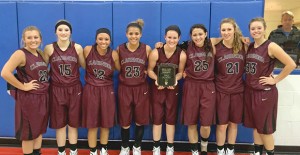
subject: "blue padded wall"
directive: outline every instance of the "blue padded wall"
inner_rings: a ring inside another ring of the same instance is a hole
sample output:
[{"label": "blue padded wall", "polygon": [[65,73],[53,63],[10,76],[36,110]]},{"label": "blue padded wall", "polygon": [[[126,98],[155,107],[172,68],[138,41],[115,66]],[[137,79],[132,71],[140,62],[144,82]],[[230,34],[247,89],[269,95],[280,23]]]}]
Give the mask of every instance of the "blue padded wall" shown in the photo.
[{"label": "blue padded wall", "polygon": [[[220,37],[220,28],[219,30],[221,20],[224,18],[228,18],[229,17],[234,18],[242,31],[242,32],[244,36],[248,36],[250,37],[249,33],[248,24],[252,18],[256,17],[260,17],[263,16],[263,3],[259,2],[212,2],[211,5],[211,19],[210,36],[213,37]],[[255,12],[254,10],[255,7]]]},{"label": "blue padded wall", "polygon": [[64,18],[64,3],[47,3],[49,2],[41,3],[31,3],[27,2],[29,3],[18,3],[18,26],[19,30],[21,30],[18,35],[21,35],[23,29],[28,26],[30,25],[34,25],[38,27],[42,32],[43,38],[43,44],[44,46],[56,40],[55,29],[55,25],[58,20]]},{"label": "blue padded wall", "polygon": [[171,25],[177,25],[180,27],[182,35],[181,36],[181,41],[189,40],[190,39],[189,32],[190,27],[194,24],[198,23],[203,24],[205,25],[208,30],[210,26],[210,3],[208,2],[184,2],[186,3],[178,2],[163,2],[162,4],[161,21],[161,42],[165,42],[164,36],[165,34],[165,28]]},{"label": "blue padded wall", "polygon": [[[7,2],[5,3],[0,3],[0,22],[1,20],[0,29],[1,38],[0,41],[1,52],[0,61],[0,70],[1,68],[1,71],[3,66],[10,57],[12,53],[18,49],[18,43],[19,39],[18,35],[17,18],[16,3],[13,3]],[[15,106],[13,98],[8,95],[6,91],[6,81],[2,78],[0,78],[0,92],[1,106],[0,119],[1,117],[0,124],[1,124],[0,131],[0,136],[3,137],[14,137],[15,134],[14,129],[14,106]]]},{"label": "blue padded wall", "polygon": [[[251,19],[255,17],[258,17],[263,15],[263,3],[259,2],[230,2],[232,3],[226,2],[212,2],[211,5],[211,24],[210,33],[212,37],[220,37],[220,23],[223,18],[225,18],[229,17],[234,18],[242,31],[243,35],[246,36],[250,37],[249,33],[248,24]],[[253,142],[252,133],[252,129],[250,129],[246,128],[241,125],[239,125],[237,138],[237,142]],[[252,11],[254,7],[256,11]],[[225,9],[226,7],[226,11],[224,11]]]},{"label": "blue padded wall", "polygon": [[[72,35],[72,40],[79,44],[81,44],[83,48],[88,45],[93,45],[95,42],[95,33],[98,28],[104,27],[109,29],[112,30],[112,3],[66,3],[65,6],[65,17],[72,25],[73,32]],[[87,129],[83,128],[80,128],[78,133],[78,137],[86,139],[87,137]],[[81,69],[80,72],[80,78],[84,85],[84,80],[85,70]],[[110,135],[110,139],[114,138],[113,137],[113,129],[111,129]]]}]

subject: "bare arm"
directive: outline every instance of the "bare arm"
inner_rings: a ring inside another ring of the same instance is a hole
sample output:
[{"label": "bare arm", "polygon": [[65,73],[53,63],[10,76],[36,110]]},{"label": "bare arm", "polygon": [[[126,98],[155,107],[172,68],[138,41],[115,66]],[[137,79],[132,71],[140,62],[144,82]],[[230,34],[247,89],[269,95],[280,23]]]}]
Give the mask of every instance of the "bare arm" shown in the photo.
[{"label": "bare arm", "polygon": [[296,64],[295,63],[289,55],[285,53],[285,51],[279,46],[275,43],[272,42],[268,47],[268,53],[270,57],[278,59],[281,63],[285,65],[285,66],[282,70],[279,75],[274,78],[270,75],[269,77],[260,77],[260,81],[259,82],[263,85],[273,85],[279,82],[285,78],[287,76],[296,68]]},{"label": "bare arm", "polygon": [[85,59],[86,59],[90,52],[92,48],[92,46],[86,46],[83,50],[83,54]]},{"label": "bare arm", "polygon": [[187,58],[186,54],[183,50],[180,55],[180,60],[178,68],[179,66],[178,71],[178,73],[176,75],[176,79],[177,81],[181,79],[182,78],[182,74],[183,74]]},{"label": "bare arm", "polygon": [[119,56],[117,52],[118,51],[114,51],[113,50],[112,55],[114,62],[116,70],[120,71],[121,66],[120,65]]},{"label": "bare arm", "polygon": [[150,78],[156,81],[157,81],[157,76],[155,72],[154,73],[154,69],[156,65],[156,63],[158,59],[158,53],[157,49],[155,49],[150,53],[148,63],[148,70],[147,68],[148,75]]},{"label": "bare arm", "polygon": [[75,44],[75,48],[77,53],[79,57],[79,62],[81,66],[81,67],[85,69],[86,68],[85,57],[84,59],[83,49],[81,45],[77,44]]},{"label": "bare arm", "polygon": [[25,65],[26,61],[25,55],[23,51],[19,50],[18,50],[14,52],[10,58],[3,67],[2,71],[1,72],[1,76],[9,83],[15,87],[19,89],[24,91],[28,91],[33,89],[37,89],[39,85],[36,83],[34,83],[38,80],[33,80],[28,83],[21,83],[13,74],[14,70],[18,67],[21,67]]},{"label": "bare arm", "polygon": [[50,44],[46,45],[46,47],[44,49],[44,59],[47,64],[49,63],[49,59],[50,57],[53,53],[54,49],[52,44]]}]

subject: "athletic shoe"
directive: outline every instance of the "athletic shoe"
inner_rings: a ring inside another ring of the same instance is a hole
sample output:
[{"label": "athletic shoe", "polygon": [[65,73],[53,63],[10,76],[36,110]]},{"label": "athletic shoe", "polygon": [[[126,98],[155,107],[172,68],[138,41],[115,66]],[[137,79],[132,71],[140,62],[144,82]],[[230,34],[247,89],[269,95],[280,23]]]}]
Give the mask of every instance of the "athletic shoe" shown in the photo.
[{"label": "athletic shoe", "polygon": [[100,155],[108,155],[107,149],[103,148],[100,150]]},{"label": "athletic shoe", "polygon": [[133,146],[132,152],[133,150],[133,155],[141,155],[141,147],[137,147]]},{"label": "athletic shoe", "polygon": [[226,155],[234,155],[234,149],[231,150],[227,148],[226,153]]},{"label": "athletic shoe", "polygon": [[166,153],[166,155],[173,155],[174,153],[174,147],[171,147],[167,146]]},{"label": "athletic shoe", "polygon": [[90,155],[99,155],[97,153],[97,149],[95,152],[90,151]]},{"label": "athletic shoe", "polygon": [[217,155],[226,155],[226,153],[224,149],[224,148],[221,150],[217,149]]},{"label": "athletic shoe", "polygon": [[70,155],[77,155],[78,154],[77,149],[74,151],[70,150]]},{"label": "athletic shoe", "polygon": [[66,152],[65,151],[61,152],[58,151],[58,155],[66,155]]},{"label": "athletic shoe", "polygon": [[153,155],[160,155],[160,147],[153,147],[153,151],[152,149],[153,152]]},{"label": "athletic shoe", "polygon": [[199,155],[199,154],[198,150],[192,150],[191,153],[192,151],[192,155]]},{"label": "athletic shoe", "polygon": [[260,155],[260,153],[258,152],[254,153],[252,154],[254,155]]},{"label": "athletic shoe", "polygon": [[130,151],[129,147],[124,148],[124,147],[121,146],[121,150],[119,155],[130,155]]}]

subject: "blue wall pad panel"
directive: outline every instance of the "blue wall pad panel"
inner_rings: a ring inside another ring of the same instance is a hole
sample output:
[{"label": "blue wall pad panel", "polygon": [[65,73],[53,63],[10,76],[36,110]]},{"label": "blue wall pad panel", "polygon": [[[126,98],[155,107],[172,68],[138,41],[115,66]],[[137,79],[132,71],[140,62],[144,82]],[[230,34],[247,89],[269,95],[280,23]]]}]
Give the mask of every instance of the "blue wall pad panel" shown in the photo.
[{"label": "blue wall pad panel", "polygon": [[[210,36],[215,37],[219,37],[220,35],[220,23],[223,18],[227,18],[229,17],[234,18],[242,31],[243,35],[246,36],[250,37],[249,32],[248,25],[251,19],[257,17],[262,17],[263,15],[263,3],[261,2],[230,2],[232,3],[226,2],[214,2],[212,3],[211,4],[211,21]],[[255,11],[252,10],[255,8]]]},{"label": "blue wall pad panel", "polygon": [[190,39],[189,34],[189,30],[192,25],[197,23],[202,24],[204,24],[207,29],[209,30],[210,18],[210,3],[208,2],[184,2],[186,3],[178,2],[163,2],[162,5],[161,22],[161,42],[165,42],[164,36],[165,34],[165,28],[171,25],[177,25],[180,27],[182,35],[181,36],[181,41],[184,41]]},{"label": "blue wall pad panel", "polygon": [[[1,52],[0,63],[0,69],[2,69],[7,60],[10,58],[11,54],[19,48],[18,43],[18,42],[21,38],[21,35],[19,38],[18,33],[17,20],[16,3],[12,2],[9,2],[5,3],[0,3],[0,22],[1,20],[0,29],[1,38],[0,41]],[[7,94],[6,89],[6,81],[2,78],[0,78],[0,87],[1,109],[0,116],[1,120],[0,135],[2,137],[13,137],[15,136],[14,127],[14,108],[15,104],[13,98]]]},{"label": "blue wall pad panel", "polygon": [[127,41],[126,34],[126,28],[129,23],[139,18],[143,19],[145,23],[142,36],[141,41],[149,45],[153,48],[155,43],[159,41],[160,35],[160,13],[161,15],[160,8],[161,4],[156,2],[134,2],[122,3],[115,2],[117,3],[113,3],[113,26],[114,24],[113,30],[114,46],[117,47],[118,45]]},{"label": "blue wall pad panel", "polygon": [[18,3],[18,26],[20,31],[19,34],[21,34],[23,29],[28,26],[31,25],[37,26],[42,32],[43,38],[43,45],[46,45],[56,40],[55,30],[55,26],[56,22],[60,19],[64,19],[64,4],[62,3],[52,3],[48,2],[40,3],[37,2],[33,3],[27,3],[23,2],[25,3]]},{"label": "blue wall pad panel", "polygon": [[98,28],[104,27],[109,29],[112,30],[112,3],[66,3],[65,6],[65,18],[71,22],[73,30],[72,39],[76,42],[77,42],[83,46],[83,48],[87,45],[91,45],[95,43],[95,33]]}]

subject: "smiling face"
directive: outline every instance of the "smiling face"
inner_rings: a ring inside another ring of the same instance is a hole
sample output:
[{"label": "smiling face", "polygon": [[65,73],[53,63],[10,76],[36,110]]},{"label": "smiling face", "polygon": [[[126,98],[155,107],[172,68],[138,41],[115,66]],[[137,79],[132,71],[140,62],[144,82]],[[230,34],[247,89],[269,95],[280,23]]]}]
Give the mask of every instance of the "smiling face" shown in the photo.
[{"label": "smiling face", "polygon": [[260,21],[252,21],[254,22],[250,23],[250,28],[249,26],[250,30],[250,34],[253,38],[254,39],[259,39],[264,38],[265,33],[265,29],[264,24]]},{"label": "smiling face", "polygon": [[171,48],[176,48],[177,45],[180,39],[178,32],[177,32],[173,30],[170,30],[166,33],[165,38],[166,44]]},{"label": "smiling face", "polygon": [[129,43],[133,45],[137,45],[140,41],[140,39],[142,36],[142,34],[139,28],[135,27],[129,27],[127,30],[126,36],[127,38]]},{"label": "smiling face", "polygon": [[56,34],[58,38],[58,40],[65,41],[70,39],[71,32],[69,27],[66,25],[59,25],[56,30]]},{"label": "smiling face", "polygon": [[234,30],[235,32],[234,25],[231,23],[222,23],[221,26],[221,31],[220,29],[221,33],[222,39],[226,41],[230,41],[234,39]]},{"label": "smiling face", "polygon": [[199,28],[194,28],[192,31],[191,38],[193,42],[194,42],[196,46],[201,47],[204,45],[205,38],[207,37],[207,31],[206,33],[203,29]]},{"label": "smiling face", "polygon": [[106,50],[109,46],[111,42],[110,37],[107,33],[100,33],[97,35],[96,42],[98,47],[103,50]]},{"label": "smiling face", "polygon": [[37,30],[28,30],[23,33],[23,38],[22,38],[24,43],[24,47],[26,47],[32,50],[36,50],[40,45],[42,40],[40,34],[41,33]]}]

